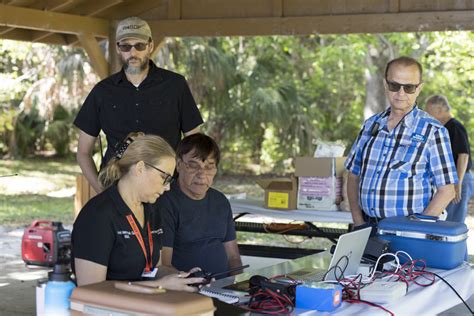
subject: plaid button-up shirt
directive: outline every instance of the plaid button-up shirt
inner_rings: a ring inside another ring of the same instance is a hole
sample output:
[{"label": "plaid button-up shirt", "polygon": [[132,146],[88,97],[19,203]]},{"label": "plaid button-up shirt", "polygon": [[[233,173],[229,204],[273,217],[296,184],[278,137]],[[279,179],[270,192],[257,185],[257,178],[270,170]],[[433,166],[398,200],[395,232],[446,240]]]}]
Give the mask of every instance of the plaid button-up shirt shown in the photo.
[{"label": "plaid button-up shirt", "polygon": [[359,177],[359,204],[361,208],[368,216],[377,217],[405,216],[415,213],[422,213],[430,201],[437,188],[444,185],[457,183],[458,179],[452,154],[449,136],[447,130],[436,120],[416,106],[408,113],[392,131],[388,130],[387,124],[390,108],[383,112],[375,115],[365,122],[357,138],[345,163],[345,167],[351,172]]}]

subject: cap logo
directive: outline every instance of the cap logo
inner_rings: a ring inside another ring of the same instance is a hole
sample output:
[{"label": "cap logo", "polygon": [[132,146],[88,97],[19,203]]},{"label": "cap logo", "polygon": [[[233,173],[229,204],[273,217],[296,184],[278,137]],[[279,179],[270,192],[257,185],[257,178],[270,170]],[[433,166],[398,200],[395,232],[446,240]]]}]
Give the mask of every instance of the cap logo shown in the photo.
[{"label": "cap logo", "polygon": [[131,25],[127,26],[125,26],[121,29],[123,30],[130,29],[138,29],[142,27],[141,25]]}]

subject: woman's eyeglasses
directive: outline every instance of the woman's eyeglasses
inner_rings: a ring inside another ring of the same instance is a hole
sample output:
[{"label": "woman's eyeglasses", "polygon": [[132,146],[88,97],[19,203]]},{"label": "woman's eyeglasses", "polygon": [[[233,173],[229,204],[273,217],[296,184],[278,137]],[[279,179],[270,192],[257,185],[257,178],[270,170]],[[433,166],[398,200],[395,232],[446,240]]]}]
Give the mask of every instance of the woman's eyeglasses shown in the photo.
[{"label": "woman's eyeglasses", "polygon": [[144,51],[148,45],[148,43],[138,42],[140,43],[132,44],[134,45],[128,44],[121,44],[117,43],[117,45],[120,51],[123,52],[130,52],[133,46],[137,51]]},{"label": "woman's eyeglasses", "polygon": [[419,86],[422,83],[416,84],[402,84],[395,82],[387,80],[386,80],[389,91],[394,92],[399,92],[401,87],[403,87],[404,92],[408,94],[412,94],[416,92],[416,90]]},{"label": "woman's eyeglasses", "polygon": [[146,165],[156,170],[165,175],[164,182],[163,180],[163,185],[171,184],[174,180],[174,177],[168,173],[154,166],[153,165],[146,162],[144,162],[145,164]]}]

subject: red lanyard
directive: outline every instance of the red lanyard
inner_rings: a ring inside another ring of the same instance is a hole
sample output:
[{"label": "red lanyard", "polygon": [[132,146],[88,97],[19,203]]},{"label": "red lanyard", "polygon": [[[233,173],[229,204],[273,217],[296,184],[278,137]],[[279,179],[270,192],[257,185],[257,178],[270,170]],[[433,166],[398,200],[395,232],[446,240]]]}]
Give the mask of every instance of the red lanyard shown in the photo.
[{"label": "red lanyard", "polygon": [[126,216],[127,219],[141,247],[145,257],[146,263],[145,272],[149,272],[153,270],[152,263],[153,245],[153,241],[151,231],[150,224],[148,221],[147,225],[148,231],[148,235],[150,250],[150,258],[148,258],[146,249],[144,241],[141,233],[135,221],[134,217],[131,214]]}]

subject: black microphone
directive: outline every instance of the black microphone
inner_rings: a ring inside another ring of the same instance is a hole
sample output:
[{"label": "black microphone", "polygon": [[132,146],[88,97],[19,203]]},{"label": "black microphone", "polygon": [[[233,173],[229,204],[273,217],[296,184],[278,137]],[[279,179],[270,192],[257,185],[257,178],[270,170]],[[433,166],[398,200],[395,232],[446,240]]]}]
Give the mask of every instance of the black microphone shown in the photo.
[{"label": "black microphone", "polygon": [[375,122],[372,127],[371,130],[371,136],[374,137],[378,134],[378,130],[380,125],[378,122]]}]

